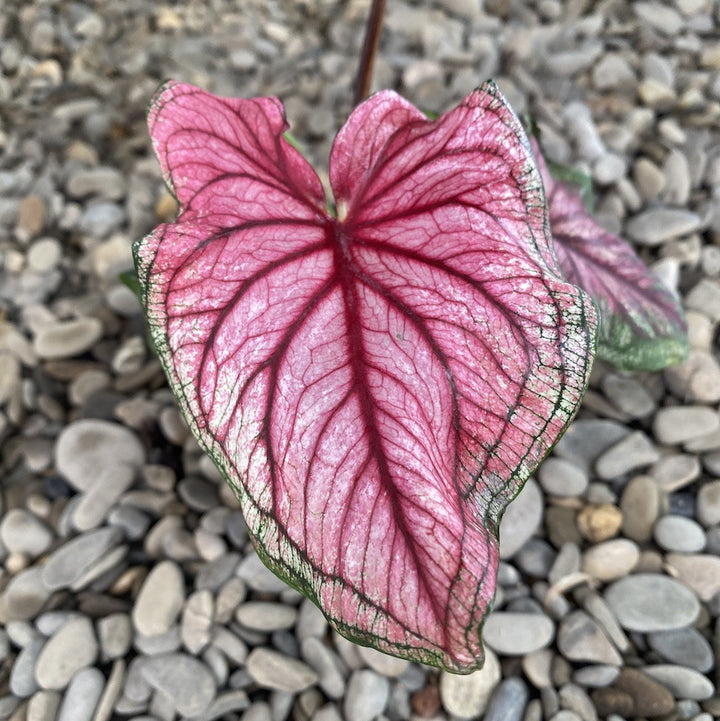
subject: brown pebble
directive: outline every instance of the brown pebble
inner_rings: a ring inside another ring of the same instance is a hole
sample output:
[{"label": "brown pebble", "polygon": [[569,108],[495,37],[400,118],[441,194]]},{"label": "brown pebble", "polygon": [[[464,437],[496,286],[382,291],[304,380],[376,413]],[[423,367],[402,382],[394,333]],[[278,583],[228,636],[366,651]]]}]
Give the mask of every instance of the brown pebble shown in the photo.
[{"label": "brown pebble", "polygon": [[435,716],[441,708],[441,702],[438,687],[436,683],[430,682],[426,686],[411,695],[410,701],[413,711],[418,715],[424,718],[430,718]]},{"label": "brown pebble", "polygon": [[617,689],[630,695],[633,701],[633,710],[632,715],[637,716],[653,717],[662,716],[671,712],[675,706],[675,702],[672,693],[662,685],[641,671],[633,668],[626,668],[622,669],[613,685]]},{"label": "brown pebble", "polygon": [[614,713],[626,718],[632,714],[634,707],[634,703],[631,695],[624,691],[612,687],[595,689],[591,694],[593,702],[600,717],[605,717]]},{"label": "brown pebble", "polygon": [[155,208],[157,219],[163,221],[170,221],[174,220],[178,212],[178,205],[176,200],[171,194],[166,192],[158,199]]},{"label": "brown pebble", "polygon": [[44,228],[46,219],[46,208],[44,200],[40,196],[34,195],[29,195],[21,200],[18,207],[18,228],[25,232],[30,237],[35,236]]},{"label": "brown pebble", "polygon": [[577,518],[577,525],[580,532],[585,538],[594,543],[598,543],[614,537],[618,532],[622,524],[623,517],[620,509],[613,505],[608,503],[597,505],[588,505],[579,512]]}]

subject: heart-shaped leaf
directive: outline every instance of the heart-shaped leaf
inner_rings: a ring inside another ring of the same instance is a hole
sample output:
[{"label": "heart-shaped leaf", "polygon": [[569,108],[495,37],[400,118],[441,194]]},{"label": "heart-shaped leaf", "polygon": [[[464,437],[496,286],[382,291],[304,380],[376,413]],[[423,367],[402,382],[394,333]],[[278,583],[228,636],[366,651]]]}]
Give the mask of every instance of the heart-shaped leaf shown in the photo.
[{"label": "heart-shaped leaf", "polygon": [[338,217],[328,214],[321,181],[300,154],[282,137],[287,126],[279,101],[269,98],[246,100],[215,97],[190,86],[170,82],[154,98],[148,123],[161,166],[183,209],[176,223],[161,226],[134,247],[149,322],[168,378],[191,428],[237,492],[259,554],[268,566],[317,603],[342,635],[384,651],[464,673],[482,665],[481,625],[494,596],[498,552],[497,527],[504,508],[565,429],[584,391],[593,356],[595,315],[591,299],[563,279],[549,245],[541,180],[520,124],[493,84],[471,94],[456,108],[433,122],[392,91],[380,92],[358,106],[333,143],[329,172]]},{"label": "heart-shaped leaf", "polygon": [[677,298],[645,265],[628,242],[600,226],[589,213],[583,201],[581,189],[561,181],[549,171],[537,142],[533,137],[532,144],[545,185],[552,234],[560,264],[568,280],[586,290],[598,305],[600,316],[597,356],[625,370],[657,370],[684,360],[688,351],[687,328],[683,312]]}]

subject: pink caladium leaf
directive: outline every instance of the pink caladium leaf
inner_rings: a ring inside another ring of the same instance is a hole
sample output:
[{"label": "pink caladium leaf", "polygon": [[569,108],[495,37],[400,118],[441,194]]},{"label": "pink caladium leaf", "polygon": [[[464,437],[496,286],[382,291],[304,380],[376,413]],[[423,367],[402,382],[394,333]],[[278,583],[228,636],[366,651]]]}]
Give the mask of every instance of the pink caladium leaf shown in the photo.
[{"label": "pink caladium leaf", "polygon": [[335,140],[328,169],[337,215],[328,211],[322,184],[308,162],[282,137],[287,125],[278,99],[222,99],[185,84],[169,83],[153,98],[149,127],[164,173],[182,208],[176,223],[162,225],[133,248],[148,321],[170,383],[190,427],[236,491],[260,558],[275,572],[318,604],[335,628],[348,638],[393,654],[464,673],[482,665],[481,625],[494,597],[498,556],[497,526],[504,509],[567,426],[586,387],[594,349],[595,308],[587,295],[563,279],[550,245],[541,179],[522,128],[494,85],[488,84],[434,122],[392,91],[379,92],[356,108]]},{"label": "pink caladium leaf", "polygon": [[599,310],[598,357],[626,370],[658,370],[684,360],[688,351],[687,327],[682,309],[677,298],[643,262],[628,242],[600,226],[586,209],[579,189],[554,178],[543,158],[538,142],[533,137],[532,144],[545,185],[549,209],[551,230],[560,264],[568,280],[586,290],[595,301]]}]

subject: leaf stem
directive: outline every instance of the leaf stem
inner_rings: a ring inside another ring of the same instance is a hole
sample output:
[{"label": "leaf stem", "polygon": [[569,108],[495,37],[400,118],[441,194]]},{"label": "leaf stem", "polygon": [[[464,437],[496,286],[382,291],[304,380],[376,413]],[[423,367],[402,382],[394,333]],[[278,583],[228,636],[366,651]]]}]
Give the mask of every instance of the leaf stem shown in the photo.
[{"label": "leaf stem", "polygon": [[364,100],[370,91],[374,61],[379,43],[384,13],[386,5],[386,0],[372,0],[371,6],[366,25],[364,42],[355,85],[354,104],[357,105]]}]

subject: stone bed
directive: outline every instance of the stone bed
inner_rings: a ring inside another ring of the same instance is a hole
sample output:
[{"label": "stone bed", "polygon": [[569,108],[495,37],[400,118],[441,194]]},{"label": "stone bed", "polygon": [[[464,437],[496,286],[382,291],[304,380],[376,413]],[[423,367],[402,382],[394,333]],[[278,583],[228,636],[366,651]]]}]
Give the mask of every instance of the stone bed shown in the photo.
[{"label": "stone bed", "polygon": [[596,182],[598,216],[609,229],[631,238],[641,255],[684,299],[692,349],[687,363],[658,374],[624,374],[598,363],[578,420],[505,515],[496,609],[486,623],[487,665],[471,677],[452,676],[355,646],[333,633],[317,609],[265,570],[252,550],[237,503],[190,438],[147,343],[139,305],[117,275],[131,267],[130,244],[177,210],[162,182],[145,129],[145,105],[162,79],[176,77],[220,94],[281,96],[296,135],[317,167],[325,166],[332,138],[349,111],[367,0],[214,0],[199,2],[5,0],[0,16],[0,418],[2,493],[0,514],[0,720],[217,719],[268,721],[481,718],[494,721],[583,721],[643,718],[711,720],[720,716],[717,669],[720,652],[720,376],[715,339],[720,313],[720,5],[710,0],[624,2],[485,0],[389,3],[374,86],[395,88],[423,109],[436,112],[450,107],[486,78],[494,76],[518,113],[529,112],[540,125],[549,157],[587,170]]}]

